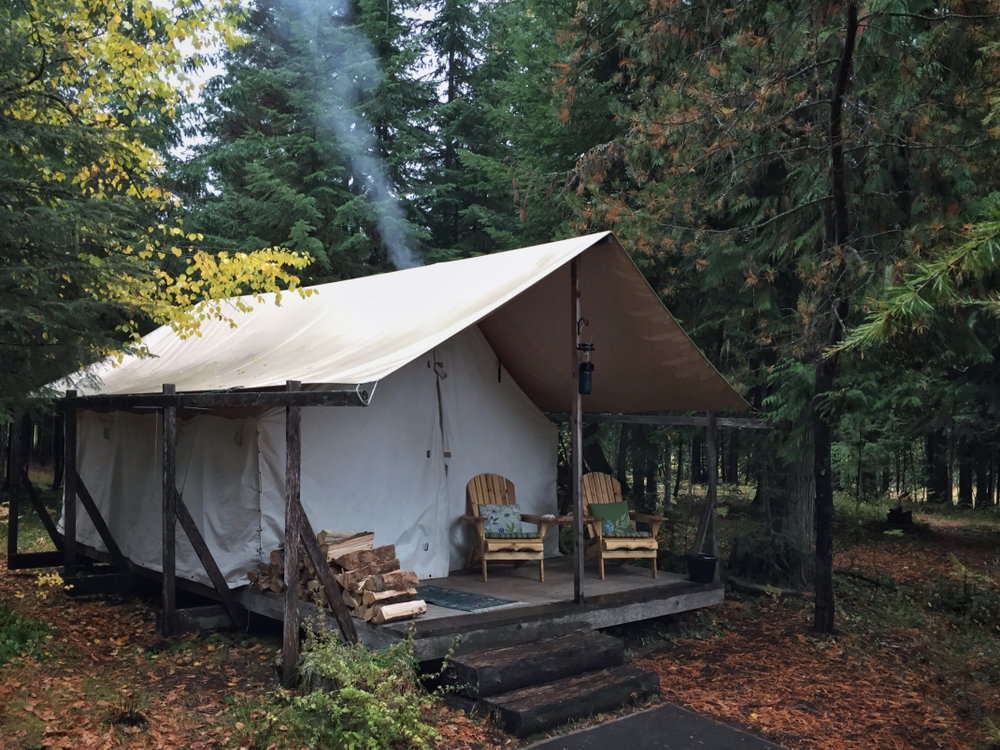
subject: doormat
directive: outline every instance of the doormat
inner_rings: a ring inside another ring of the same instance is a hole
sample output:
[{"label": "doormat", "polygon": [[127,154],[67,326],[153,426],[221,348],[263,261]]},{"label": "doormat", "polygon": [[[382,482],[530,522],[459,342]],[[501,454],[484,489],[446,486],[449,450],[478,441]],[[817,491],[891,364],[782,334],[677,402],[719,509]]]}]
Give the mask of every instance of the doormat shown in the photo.
[{"label": "doormat", "polygon": [[494,597],[461,591],[430,585],[416,586],[418,597],[428,603],[447,608],[470,612],[477,612],[499,608],[519,603],[515,601],[501,599]]}]

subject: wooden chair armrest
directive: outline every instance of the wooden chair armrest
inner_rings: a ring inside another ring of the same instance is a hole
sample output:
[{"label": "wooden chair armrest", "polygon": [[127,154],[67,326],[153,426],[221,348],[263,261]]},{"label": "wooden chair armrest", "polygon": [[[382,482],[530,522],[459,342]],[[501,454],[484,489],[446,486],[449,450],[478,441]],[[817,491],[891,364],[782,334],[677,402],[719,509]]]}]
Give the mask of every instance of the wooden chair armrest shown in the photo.
[{"label": "wooden chair armrest", "polygon": [[483,519],[477,517],[470,514],[465,514],[461,516],[461,520],[473,523],[476,523]]},{"label": "wooden chair armrest", "polygon": [[[541,524],[543,520],[542,516],[533,514],[526,514],[522,513],[520,517],[522,521],[537,525]],[[544,521],[548,524],[548,518]]]},{"label": "wooden chair armrest", "polygon": [[655,539],[658,534],[660,526],[663,522],[668,520],[667,518],[655,515],[634,512],[630,512],[630,518],[635,522],[645,523],[649,524],[651,536]]}]

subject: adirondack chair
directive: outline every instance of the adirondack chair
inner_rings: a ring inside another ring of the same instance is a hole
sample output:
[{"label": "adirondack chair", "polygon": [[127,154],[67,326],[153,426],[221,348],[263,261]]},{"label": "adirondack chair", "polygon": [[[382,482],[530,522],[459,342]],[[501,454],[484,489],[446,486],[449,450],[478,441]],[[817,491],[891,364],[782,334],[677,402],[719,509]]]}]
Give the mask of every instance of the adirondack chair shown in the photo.
[{"label": "adirondack chair", "polygon": [[477,527],[480,543],[469,564],[474,564],[476,557],[481,558],[483,581],[488,582],[488,561],[537,561],[539,565],[539,580],[544,583],[544,549],[543,544],[547,522],[537,515],[521,514],[521,521],[536,525],[537,532],[514,531],[507,533],[489,533],[486,529],[486,519],[482,513],[482,505],[514,505],[516,501],[514,483],[500,475],[487,473],[478,475],[467,483],[467,497],[471,513],[462,517]]},{"label": "adirondack chair", "polygon": [[[650,525],[650,532],[631,532],[634,536],[619,535],[609,536],[603,533],[603,519],[587,519],[587,525],[592,541],[585,551],[585,556],[598,559],[601,580],[605,578],[604,561],[610,559],[650,559],[652,566],[652,578],[657,578],[657,563],[658,543],[656,537],[661,523],[667,519],[660,516],[638,513],[629,511],[629,516],[633,524],[637,522]],[[584,511],[587,517],[593,515],[593,506],[610,503],[623,502],[621,486],[617,479],[605,473],[592,472],[584,475],[582,483]]]}]

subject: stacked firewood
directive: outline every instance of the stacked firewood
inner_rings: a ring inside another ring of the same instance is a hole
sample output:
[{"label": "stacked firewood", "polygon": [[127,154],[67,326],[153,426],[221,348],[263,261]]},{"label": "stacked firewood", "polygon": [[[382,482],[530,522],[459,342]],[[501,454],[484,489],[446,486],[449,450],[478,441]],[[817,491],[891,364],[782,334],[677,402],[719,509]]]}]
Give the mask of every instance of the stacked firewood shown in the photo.
[{"label": "stacked firewood", "polygon": [[[354,617],[378,624],[400,619],[419,616],[426,612],[426,602],[416,599],[417,574],[402,570],[393,545],[374,547],[372,532],[351,535],[325,530],[317,534],[320,547],[340,587],[342,597]],[[284,549],[271,551],[268,563],[260,563],[257,570],[248,572],[248,579],[261,590],[282,593],[284,589]],[[330,608],[324,589],[308,556],[302,555],[299,579],[299,599],[313,602],[319,606]]]}]

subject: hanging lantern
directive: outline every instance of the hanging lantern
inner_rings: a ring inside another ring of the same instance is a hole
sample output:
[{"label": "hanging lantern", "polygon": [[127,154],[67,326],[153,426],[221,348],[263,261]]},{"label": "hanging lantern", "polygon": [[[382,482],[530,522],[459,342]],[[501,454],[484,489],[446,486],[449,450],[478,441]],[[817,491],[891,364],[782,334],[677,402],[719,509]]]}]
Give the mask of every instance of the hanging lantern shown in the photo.
[{"label": "hanging lantern", "polygon": [[582,395],[590,395],[592,391],[592,374],[594,370],[594,365],[590,360],[590,355],[594,348],[593,343],[580,343],[577,350],[582,353],[583,360],[579,363],[578,386],[578,392]]}]

